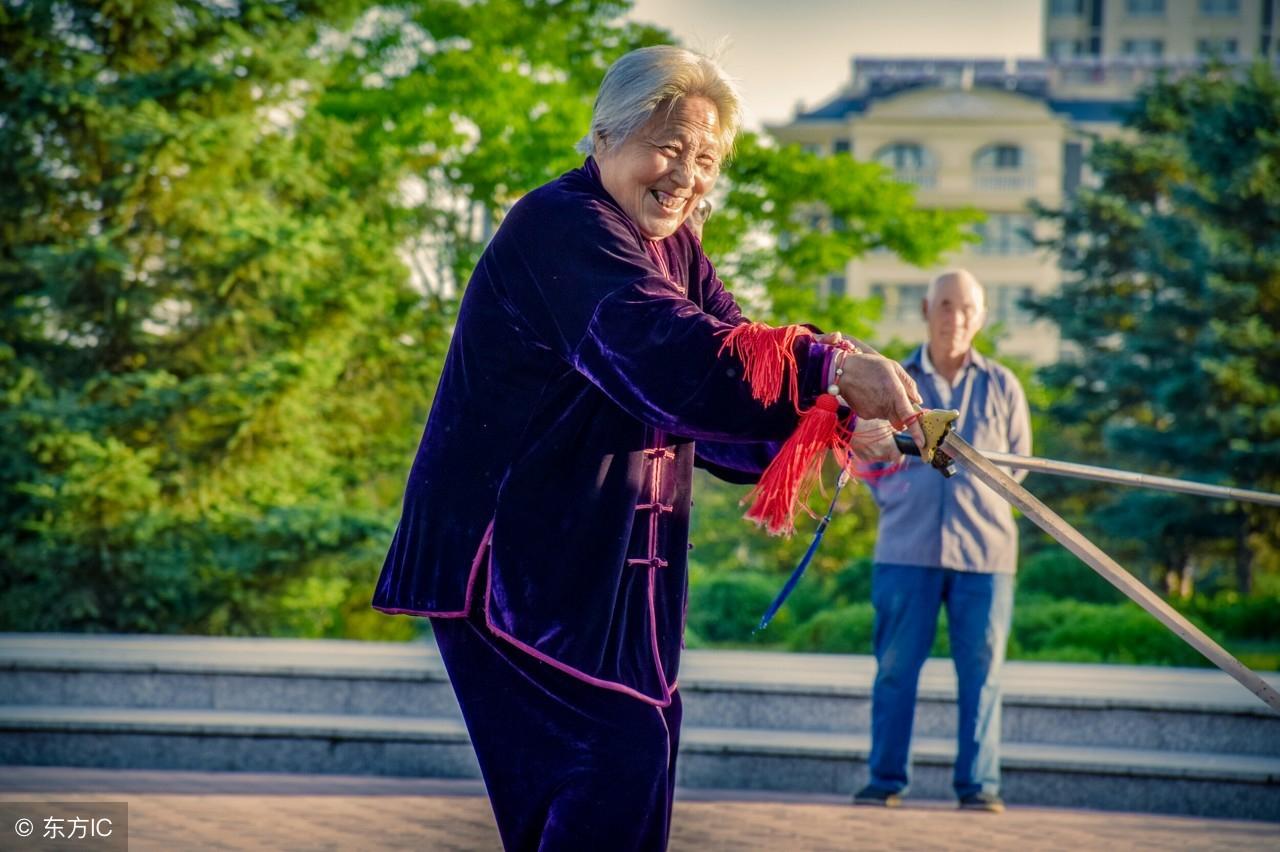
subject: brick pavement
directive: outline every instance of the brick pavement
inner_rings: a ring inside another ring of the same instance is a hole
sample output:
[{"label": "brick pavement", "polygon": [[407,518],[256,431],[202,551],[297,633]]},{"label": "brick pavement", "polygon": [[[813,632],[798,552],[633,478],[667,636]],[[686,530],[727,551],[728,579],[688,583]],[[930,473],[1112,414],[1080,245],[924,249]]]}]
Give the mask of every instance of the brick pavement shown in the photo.
[{"label": "brick pavement", "polygon": [[[0,799],[7,801],[128,800],[131,850],[426,850],[487,850],[500,848],[487,802],[478,782],[409,779],[0,767]],[[1280,824],[1012,806],[1004,815],[958,813],[947,803],[919,803],[893,811],[852,807],[836,797],[683,790],[674,815],[672,850],[737,850],[960,849],[1009,850],[1070,849],[1202,849],[1229,850],[1280,849]],[[0,849],[18,849],[9,827],[0,825]]]}]

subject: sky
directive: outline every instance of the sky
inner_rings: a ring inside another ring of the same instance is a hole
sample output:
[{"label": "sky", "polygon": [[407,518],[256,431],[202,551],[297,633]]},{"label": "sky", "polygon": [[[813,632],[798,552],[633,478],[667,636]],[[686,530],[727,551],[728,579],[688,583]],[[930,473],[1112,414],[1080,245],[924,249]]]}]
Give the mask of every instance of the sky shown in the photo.
[{"label": "sky", "polygon": [[851,78],[851,59],[855,56],[936,56],[1040,57],[1042,0],[636,0],[629,19],[655,24],[672,32],[684,45],[710,53],[727,38],[721,57],[722,65],[740,83],[747,106],[747,125],[758,129],[762,124],[789,121],[799,100],[809,107],[819,105],[842,88]]}]

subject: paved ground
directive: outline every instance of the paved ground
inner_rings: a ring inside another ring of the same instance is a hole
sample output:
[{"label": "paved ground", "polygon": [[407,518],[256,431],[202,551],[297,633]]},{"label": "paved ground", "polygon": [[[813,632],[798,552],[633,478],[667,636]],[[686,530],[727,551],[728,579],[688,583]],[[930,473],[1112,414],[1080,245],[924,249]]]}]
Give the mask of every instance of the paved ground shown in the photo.
[{"label": "paved ground", "polygon": [[[413,779],[0,767],[0,801],[128,801],[130,850],[360,850],[487,850],[501,848],[479,783]],[[853,807],[836,798],[684,791],[676,807],[671,846],[673,850],[767,849],[771,852],[862,849],[1065,850],[1191,849],[1236,850],[1280,850],[1280,824],[1038,808],[1012,808],[1003,815],[958,813],[947,803],[924,802],[893,811]],[[38,848],[21,845],[8,826],[0,826],[0,850]]]}]

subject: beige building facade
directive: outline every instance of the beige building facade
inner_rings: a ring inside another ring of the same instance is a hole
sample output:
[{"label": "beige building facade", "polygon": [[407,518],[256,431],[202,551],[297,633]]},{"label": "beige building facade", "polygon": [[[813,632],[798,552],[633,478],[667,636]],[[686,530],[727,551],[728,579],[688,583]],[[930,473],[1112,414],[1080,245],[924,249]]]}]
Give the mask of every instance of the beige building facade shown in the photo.
[{"label": "beige building facade", "polygon": [[1044,56],[1057,61],[1083,57],[1124,57],[1166,62],[1201,59],[1211,56],[1246,59],[1260,56],[1271,57],[1280,51],[1280,31],[1276,28],[1277,0],[1048,0],[1045,5]]},{"label": "beige building facade", "polygon": [[856,60],[854,88],[815,111],[800,113],[790,124],[769,129],[782,142],[795,143],[815,153],[879,162],[915,188],[921,205],[936,208],[978,208],[987,218],[975,228],[976,241],[949,255],[936,269],[913,266],[887,251],[869,254],[832,273],[821,285],[829,296],[878,297],[884,304],[878,331],[881,340],[917,341],[922,331],[921,304],[929,278],[941,269],[958,266],[971,270],[986,285],[990,325],[995,327],[1001,352],[1044,364],[1058,358],[1058,341],[1052,324],[1032,321],[1020,303],[1024,297],[1053,291],[1062,279],[1052,255],[1034,245],[1033,238],[1049,236],[1028,209],[1031,200],[1052,209],[1087,176],[1082,169],[1087,132],[1117,133],[1124,101],[1115,98],[1062,100],[1052,97],[1053,69],[1040,60],[1011,63],[995,60]]},{"label": "beige building facade", "polygon": [[914,186],[921,205],[938,208],[976,207],[987,215],[975,230],[978,240],[947,257],[937,268],[919,269],[888,253],[874,253],[831,273],[820,285],[829,296],[879,297],[885,306],[879,330],[882,339],[917,340],[921,334],[920,305],[928,280],[941,269],[960,265],[971,270],[987,286],[990,325],[996,325],[1000,352],[1043,363],[1058,359],[1060,345],[1053,325],[1033,322],[1018,303],[1024,295],[1052,292],[1062,281],[1055,259],[1029,238],[1050,236],[1029,212],[1030,201],[1053,208],[1091,178],[1084,159],[1092,140],[1122,133],[1122,119],[1136,89],[1162,72],[1192,73],[1211,55],[1238,62],[1280,56],[1280,0],[1044,0],[1044,59],[1000,59],[854,58],[852,80],[845,90],[815,109],[798,109],[791,122],[767,128],[780,142],[798,144],[815,153],[877,161]]}]

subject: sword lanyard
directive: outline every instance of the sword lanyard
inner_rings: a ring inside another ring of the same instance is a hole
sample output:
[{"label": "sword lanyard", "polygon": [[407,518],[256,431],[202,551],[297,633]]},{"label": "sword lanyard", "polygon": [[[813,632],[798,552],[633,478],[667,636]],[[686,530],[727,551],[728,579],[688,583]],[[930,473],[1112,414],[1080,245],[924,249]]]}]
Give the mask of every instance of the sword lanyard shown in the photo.
[{"label": "sword lanyard", "polygon": [[[837,482],[835,491],[826,513],[817,526],[813,539],[802,558],[778,594],[766,610],[754,632],[758,632],[765,629],[797,585],[816,553],[827,528],[832,518],[839,495],[849,480],[848,472],[842,470]],[[965,367],[964,387],[961,400],[960,417],[964,418],[969,407],[974,380],[971,364]],[[959,427],[959,417],[955,425]]]},{"label": "sword lanyard", "polygon": [[833,497],[825,515],[820,521],[808,549],[778,594],[765,612],[753,633],[764,630],[798,583],[815,555],[832,516],[841,491],[850,478],[847,471],[842,470],[837,482]]}]

